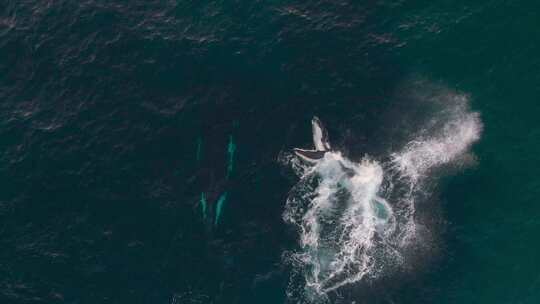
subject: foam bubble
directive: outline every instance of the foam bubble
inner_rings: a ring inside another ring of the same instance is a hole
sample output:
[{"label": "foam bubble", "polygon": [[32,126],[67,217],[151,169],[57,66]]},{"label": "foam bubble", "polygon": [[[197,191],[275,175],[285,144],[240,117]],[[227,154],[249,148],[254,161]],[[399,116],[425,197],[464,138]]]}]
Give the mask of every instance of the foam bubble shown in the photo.
[{"label": "foam bubble", "polygon": [[421,128],[402,149],[385,158],[390,160],[384,163],[367,156],[357,162],[348,159],[338,151],[329,152],[316,164],[307,164],[292,155],[280,159],[291,166],[300,178],[289,194],[283,216],[284,220],[299,228],[299,250],[290,254],[294,272],[300,275],[305,283],[303,295],[312,298],[325,299],[328,293],[350,284],[379,277],[391,268],[406,263],[406,250],[423,239],[417,237],[416,204],[418,193],[428,191],[422,188],[422,181],[429,176],[434,168],[457,162],[480,137],[482,129],[481,121],[478,113],[470,111],[467,96],[445,91],[454,102],[444,103],[441,111],[435,112],[431,120]]},{"label": "foam bubble", "polygon": [[[302,249],[298,254],[298,260],[304,264],[307,285],[318,293],[324,293],[360,279],[365,275],[369,275],[376,263],[373,259],[377,241],[376,234],[380,238],[393,232],[395,219],[392,208],[379,194],[384,174],[380,163],[367,158],[358,163],[350,161],[337,152],[328,152],[324,158],[303,175],[298,191],[299,196],[293,195],[289,198],[284,216],[285,220],[298,226],[300,233],[300,245]],[[308,202],[306,206],[299,208],[299,205],[306,203],[305,198]],[[307,192],[310,197],[304,197]]]}]

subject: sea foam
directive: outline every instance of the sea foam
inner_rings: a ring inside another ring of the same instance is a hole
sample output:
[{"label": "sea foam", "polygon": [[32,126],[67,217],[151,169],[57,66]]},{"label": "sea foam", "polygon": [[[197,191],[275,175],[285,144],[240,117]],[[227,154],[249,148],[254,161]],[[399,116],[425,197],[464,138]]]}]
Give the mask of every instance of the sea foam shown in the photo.
[{"label": "sea foam", "polygon": [[[306,164],[291,154],[282,154],[281,161],[291,166],[300,180],[290,191],[283,216],[284,220],[296,227],[299,234],[299,248],[287,255],[293,267],[293,273],[303,281],[303,296],[309,298],[311,302],[315,299],[325,299],[329,292],[338,291],[341,287],[365,280],[375,279],[389,270],[407,263],[406,252],[411,246],[419,246],[422,239],[417,236],[416,203],[419,194],[429,190],[423,188],[424,182],[431,177],[432,170],[441,166],[455,164],[468,153],[472,144],[480,138],[482,125],[479,114],[470,110],[468,96],[445,90],[441,109],[432,114],[431,119],[416,132],[412,132],[410,140],[399,151],[375,158],[366,156],[358,161],[350,160],[338,151],[329,152],[315,164]],[[298,290],[298,286],[292,283],[290,287]]]}]

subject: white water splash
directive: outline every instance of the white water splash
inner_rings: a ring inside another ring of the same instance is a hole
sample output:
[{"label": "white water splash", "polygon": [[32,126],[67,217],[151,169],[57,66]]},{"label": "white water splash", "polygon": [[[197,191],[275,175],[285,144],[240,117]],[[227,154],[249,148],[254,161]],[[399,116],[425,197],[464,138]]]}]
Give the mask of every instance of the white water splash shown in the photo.
[{"label": "white water splash", "polygon": [[[392,158],[397,170],[415,182],[425,175],[428,171],[434,167],[449,163],[455,160],[464,154],[474,142],[480,138],[482,127],[481,121],[478,113],[469,111],[467,97],[463,95],[452,96],[453,104],[431,121],[432,126],[425,129],[420,133],[425,133],[429,135],[421,135],[408,143],[403,150],[398,153],[393,153]],[[443,121],[442,127],[433,126],[442,121]]]},{"label": "white water splash", "polygon": [[289,164],[301,179],[290,192],[283,217],[285,221],[298,227],[300,249],[290,256],[295,270],[303,277],[305,284],[303,293],[311,298],[324,298],[327,293],[356,282],[376,278],[392,267],[406,263],[405,250],[422,241],[417,235],[417,224],[415,220],[415,205],[418,193],[426,190],[422,188],[423,181],[430,176],[432,169],[456,162],[467,153],[471,145],[480,138],[482,126],[478,113],[469,111],[467,96],[453,93],[445,97],[447,102],[442,110],[434,114],[433,118],[401,151],[391,154],[388,161],[381,162],[367,156],[358,162],[350,161],[338,151],[329,152],[319,161],[314,164],[303,163],[296,157],[289,155],[281,160]]}]

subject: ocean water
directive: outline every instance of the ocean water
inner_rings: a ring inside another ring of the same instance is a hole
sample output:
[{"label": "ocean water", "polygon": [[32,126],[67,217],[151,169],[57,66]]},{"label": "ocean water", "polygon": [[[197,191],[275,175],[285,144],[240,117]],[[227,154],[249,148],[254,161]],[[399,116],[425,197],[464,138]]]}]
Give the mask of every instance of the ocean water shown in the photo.
[{"label": "ocean water", "polygon": [[[0,303],[491,303],[536,303],[540,300],[538,246],[540,182],[535,173],[540,164],[540,103],[540,5],[532,1],[192,1],[4,1],[0,5],[0,208]],[[311,120],[316,115],[327,128],[332,151],[316,164],[304,163],[291,152],[294,147],[313,148]]]}]

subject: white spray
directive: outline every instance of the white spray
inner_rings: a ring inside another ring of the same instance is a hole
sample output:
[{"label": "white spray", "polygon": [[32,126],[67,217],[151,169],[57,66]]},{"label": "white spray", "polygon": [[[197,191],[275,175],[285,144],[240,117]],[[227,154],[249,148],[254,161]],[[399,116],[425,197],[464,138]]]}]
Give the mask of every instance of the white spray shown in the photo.
[{"label": "white spray", "polygon": [[[300,248],[290,256],[296,271],[302,274],[305,284],[305,294],[322,298],[329,292],[359,281],[376,278],[390,267],[406,263],[404,250],[415,241],[421,241],[416,237],[415,206],[416,196],[423,182],[434,168],[455,162],[466,154],[471,145],[480,138],[482,125],[478,114],[469,110],[467,97],[456,93],[447,93],[444,110],[434,114],[434,119],[399,151],[391,154],[388,162],[381,162],[367,156],[358,162],[350,161],[338,151],[330,151],[314,163],[307,163],[290,154],[281,159],[291,165],[300,178],[289,194],[283,216],[285,221],[298,227]],[[322,131],[314,129],[314,143],[323,146],[320,142]]]}]

